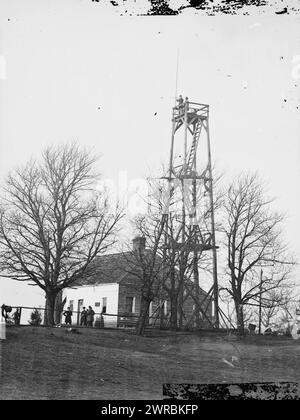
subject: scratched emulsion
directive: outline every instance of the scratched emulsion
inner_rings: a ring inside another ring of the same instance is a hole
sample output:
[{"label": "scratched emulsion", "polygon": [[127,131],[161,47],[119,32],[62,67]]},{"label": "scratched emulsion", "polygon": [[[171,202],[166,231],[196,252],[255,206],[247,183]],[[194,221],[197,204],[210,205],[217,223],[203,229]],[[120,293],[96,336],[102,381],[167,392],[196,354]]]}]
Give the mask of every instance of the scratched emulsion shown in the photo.
[{"label": "scratched emulsion", "polygon": [[176,15],[180,12],[175,10],[174,10],[170,7],[169,6],[169,2],[165,0],[151,0],[150,3],[151,3],[151,7],[149,10],[147,14],[150,15]]},{"label": "scratched emulsion", "polygon": [[249,383],[227,384],[164,384],[163,389],[163,396],[173,399],[196,400],[300,400],[299,389],[299,384],[295,383],[284,382],[270,383]]},{"label": "scratched emulsion", "polygon": [[124,11],[128,15],[144,15],[153,16],[157,15],[174,16],[181,14],[187,9],[193,9],[198,13],[206,14],[210,16],[221,14],[229,14],[234,15],[238,14],[247,15],[251,15],[254,11],[259,10],[262,14],[266,11],[270,11],[275,14],[280,15],[299,13],[300,9],[298,0],[291,0],[286,4],[279,0],[197,0],[153,0],[143,1],[142,11],[140,2],[131,0],[92,0],[92,2],[99,4],[110,3],[112,7],[120,10],[120,14],[124,16]]}]

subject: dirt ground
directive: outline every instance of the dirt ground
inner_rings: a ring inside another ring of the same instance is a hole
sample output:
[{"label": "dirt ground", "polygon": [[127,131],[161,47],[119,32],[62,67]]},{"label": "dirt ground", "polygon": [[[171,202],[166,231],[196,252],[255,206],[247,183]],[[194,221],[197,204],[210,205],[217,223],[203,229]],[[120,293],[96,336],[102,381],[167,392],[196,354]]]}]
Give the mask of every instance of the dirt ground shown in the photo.
[{"label": "dirt ground", "polygon": [[257,336],[241,338],[231,335],[216,333],[176,333],[157,331],[151,331],[144,337],[137,337],[131,331],[113,330],[81,329],[79,334],[68,333],[65,328],[11,327],[7,329],[7,339],[0,342],[1,369],[0,374],[0,399],[134,399],[162,399],[162,383],[224,383],[229,382],[300,381],[300,341],[282,338]]}]

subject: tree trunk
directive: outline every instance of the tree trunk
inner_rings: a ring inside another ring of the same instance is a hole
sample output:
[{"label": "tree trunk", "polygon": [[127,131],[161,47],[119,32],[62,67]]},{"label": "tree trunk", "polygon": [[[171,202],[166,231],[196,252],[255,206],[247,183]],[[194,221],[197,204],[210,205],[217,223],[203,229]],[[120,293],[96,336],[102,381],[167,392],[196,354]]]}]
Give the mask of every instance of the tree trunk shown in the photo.
[{"label": "tree trunk", "polygon": [[148,319],[149,313],[150,300],[149,300],[142,295],[141,300],[141,304],[139,318],[137,322],[136,329],[136,334],[141,335],[145,334],[144,333],[147,319]]},{"label": "tree trunk", "polygon": [[164,329],[166,325],[164,324],[166,324],[165,319],[165,308],[163,302],[164,302],[161,298],[160,302],[159,315],[160,325],[160,329]]},{"label": "tree trunk", "polygon": [[178,309],[177,300],[177,296],[178,295],[174,294],[170,296],[170,329],[174,331],[176,331],[178,326],[177,324],[178,322]]},{"label": "tree trunk", "polygon": [[60,324],[62,321],[62,315],[65,303],[66,303],[66,297],[63,302],[62,297],[62,291],[60,291],[57,295],[55,302],[55,309],[54,318],[55,324]]},{"label": "tree trunk", "polygon": [[55,316],[56,302],[57,296],[59,292],[57,291],[47,291],[46,294],[46,307],[44,319],[44,325],[48,326],[52,326],[55,325]]},{"label": "tree trunk", "polygon": [[184,295],[184,277],[180,278],[179,292],[178,299],[178,308],[179,316],[178,325],[180,330],[184,329],[183,328],[184,309],[183,307]]},{"label": "tree trunk", "polygon": [[172,268],[170,275],[171,288],[169,293],[170,299],[170,329],[176,332],[178,325],[177,326],[178,321],[178,297],[176,289],[176,282],[175,273],[173,269]]},{"label": "tree trunk", "polygon": [[235,305],[236,309],[237,327],[238,334],[243,335],[245,331],[244,330],[244,320],[243,305],[240,303],[236,303]]}]

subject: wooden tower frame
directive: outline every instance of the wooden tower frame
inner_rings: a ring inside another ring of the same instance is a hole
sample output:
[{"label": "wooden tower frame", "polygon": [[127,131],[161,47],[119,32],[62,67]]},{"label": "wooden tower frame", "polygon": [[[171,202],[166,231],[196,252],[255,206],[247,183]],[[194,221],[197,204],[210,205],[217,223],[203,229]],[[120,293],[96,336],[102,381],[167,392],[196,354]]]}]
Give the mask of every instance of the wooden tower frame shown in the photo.
[{"label": "wooden tower frame", "polygon": [[[172,133],[169,165],[167,178],[169,195],[175,184],[181,187],[181,202],[182,210],[181,215],[182,227],[181,242],[176,243],[178,247],[185,245],[193,257],[193,275],[196,293],[194,314],[196,326],[198,326],[200,313],[209,321],[212,327],[219,328],[218,276],[217,271],[217,250],[215,234],[214,201],[209,122],[209,106],[205,104],[190,102],[187,97],[184,101],[181,97],[172,109]],[[199,255],[205,251],[212,251],[212,285],[208,293],[208,303],[205,310],[200,304],[199,293],[200,287],[199,283],[198,262]],[[207,214],[205,227],[199,223],[199,199],[207,202]],[[205,312],[208,308],[210,302],[213,302],[213,321],[211,321]],[[198,155],[206,162],[202,168],[198,168]],[[177,158],[174,151],[177,145],[181,146],[182,152]],[[198,185],[202,185],[202,192],[200,198]],[[187,229],[189,229],[189,237],[187,245]],[[163,216],[165,221],[168,216],[166,212]],[[172,211],[171,206],[167,211]]]}]

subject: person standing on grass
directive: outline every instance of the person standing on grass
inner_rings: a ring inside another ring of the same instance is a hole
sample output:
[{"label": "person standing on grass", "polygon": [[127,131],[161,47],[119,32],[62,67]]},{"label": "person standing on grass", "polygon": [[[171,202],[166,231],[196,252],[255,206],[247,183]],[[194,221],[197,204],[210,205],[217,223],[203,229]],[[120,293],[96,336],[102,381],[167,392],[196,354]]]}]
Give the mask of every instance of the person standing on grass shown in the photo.
[{"label": "person standing on grass", "polygon": [[9,319],[9,313],[13,312],[12,311],[12,307],[8,306],[4,304],[1,306],[2,316],[4,318],[5,322]]},{"label": "person standing on grass", "polygon": [[66,310],[63,314],[65,317],[65,324],[67,325],[71,325],[72,323],[72,311],[70,310],[70,306],[69,308],[68,306],[67,311]]},{"label": "person standing on grass", "polygon": [[80,324],[80,326],[87,326],[87,311],[85,307],[83,307],[83,309],[81,313]]},{"label": "person standing on grass", "polygon": [[89,326],[93,326],[94,318],[95,313],[91,306],[89,306],[87,312],[87,325]]},{"label": "person standing on grass", "polygon": [[19,308],[16,308],[16,310],[13,315],[13,317],[15,325],[19,325],[18,326],[20,325],[21,312],[21,308],[17,307]]}]

